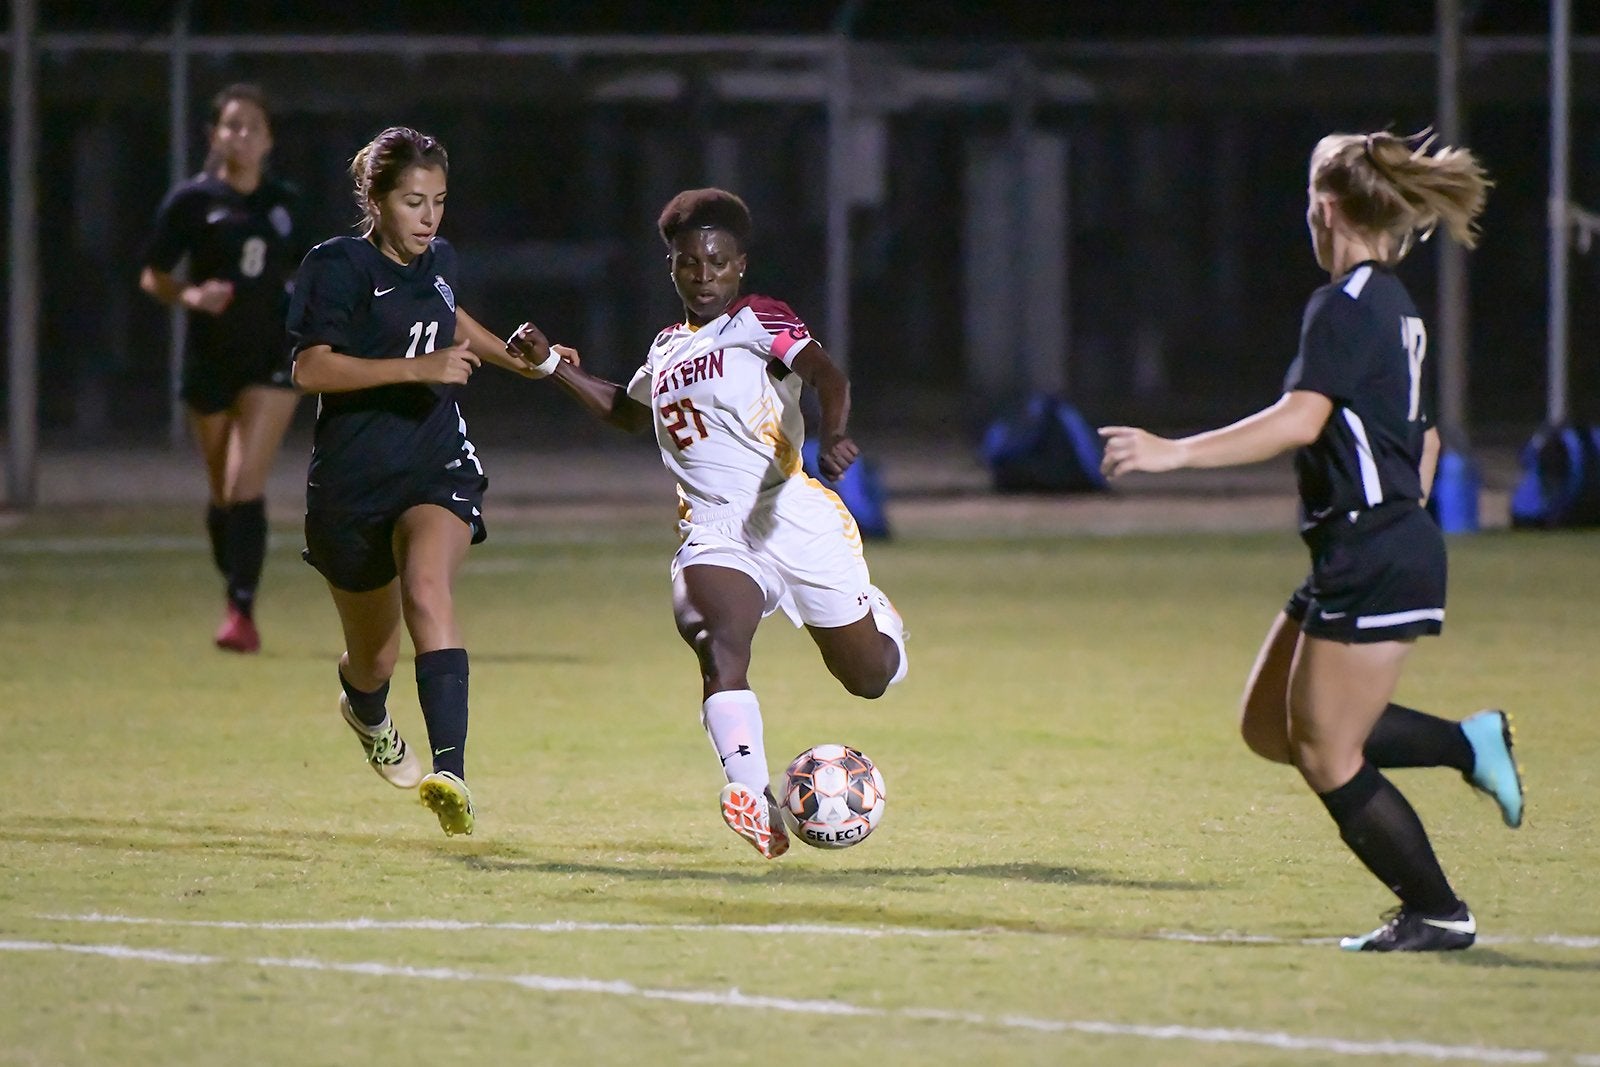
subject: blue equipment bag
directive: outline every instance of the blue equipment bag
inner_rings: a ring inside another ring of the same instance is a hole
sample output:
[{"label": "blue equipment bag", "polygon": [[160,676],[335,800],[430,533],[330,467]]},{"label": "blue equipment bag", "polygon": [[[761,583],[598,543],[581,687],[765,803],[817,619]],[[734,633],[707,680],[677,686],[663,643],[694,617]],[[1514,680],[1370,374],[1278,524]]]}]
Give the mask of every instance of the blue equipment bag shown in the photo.
[{"label": "blue equipment bag", "polygon": [[1086,492],[1107,490],[1107,482],[1100,470],[1102,449],[1096,433],[1077,409],[1062,399],[1045,395],[1031,396],[1022,415],[1014,419],[1000,419],[990,425],[983,438],[981,453],[991,472],[996,490],[1003,492]]},{"label": "blue equipment bag", "polygon": [[1481,481],[1476,465],[1465,455],[1450,449],[1443,449],[1440,454],[1427,507],[1444,533],[1465,533],[1478,531],[1480,527],[1479,512],[1479,496]]},{"label": "blue equipment bag", "polygon": [[1600,428],[1578,425],[1542,427],[1522,450],[1520,460],[1524,475],[1511,496],[1511,525],[1520,528],[1550,528],[1600,525]]},{"label": "blue equipment bag", "polygon": [[820,449],[817,440],[807,439],[802,448],[802,465],[806,473],[837,493],[855,520],[864,539],[888,539],[890,532],[886,511],[886,496],[873,465],[864,457],[858,457],[837,483],[821,475],[818,463]]}]

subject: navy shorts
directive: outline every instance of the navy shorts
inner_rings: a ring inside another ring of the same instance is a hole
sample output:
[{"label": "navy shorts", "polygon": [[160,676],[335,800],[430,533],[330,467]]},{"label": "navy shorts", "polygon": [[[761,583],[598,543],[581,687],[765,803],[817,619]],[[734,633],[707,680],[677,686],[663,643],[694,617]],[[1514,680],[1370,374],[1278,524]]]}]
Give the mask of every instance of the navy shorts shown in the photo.
[{"label": "navy shorts", "polygon": [[397,496],[393,505],[379,512],[345,512],[326,507],[308,508],[305,520],[306,546],[301,555],[336,588],[348,592],[365,592],[383,588],[399,574],[393,546],[394,525],[409,508],[431,503],[452,512],[472,529],[471,544],[479,544],[488,536],[481,509],[488,478],[474,470],[459,468],[443,472]]},{"label": "navy shorts", "polygon": [[238,352],[221,355],[202,350],[186,352],[182,370],[181,397],[185,404],[198,415],[209,415],[228,410],[246,388],[258,386],[293,390],[292,364],[286,343],[279,351],[253,353]]},{"label": "navy shorts", "polygon": [[1408,639],[1441,633],[1445,610],[1447,567],[1444,539],[1432,516],[1412,502],[1396,502],[1332,519],[1303,533],[1312,555],[1312,572],[1283,609],[1308,635],[1346,643],[1369,643]]}]

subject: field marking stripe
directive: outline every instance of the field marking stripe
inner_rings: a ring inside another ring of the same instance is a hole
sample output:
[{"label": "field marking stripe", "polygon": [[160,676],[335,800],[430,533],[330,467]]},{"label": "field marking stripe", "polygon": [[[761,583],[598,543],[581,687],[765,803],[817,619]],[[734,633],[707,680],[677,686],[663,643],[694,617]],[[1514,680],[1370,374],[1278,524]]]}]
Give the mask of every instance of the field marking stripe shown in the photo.
[{"label": "field marking stripe", "polygon": [[[230,964],[378,977],[509,984],[540,992],[589,994],[786,1013],[958,1023],[991,1028],[1229,1045],[1244,1045],[1355,1056],[1410,1056],[1432,1060],[1489,1063],[1549,1063],[1554,1054],[1545,1050],[1438,1044],[1414,1041],[1362,1041],[1230,1028],[1132,1024],[1093,1020],[1060,1020],[915,1008],[885,1009],[832,1000],[806,1000],[745,994],[737,990],[683,990],[642,987],[627,981],[527,974],[505,975],[440,967],[416,967],[375,962],[340,962],[307,957],[232,958],[126,946],[0,940],[0,952],[59,952],[134,961],[194,966]],[[1571,1059],[1585,1064],[1594,1057],[1575,1055]]]},{"label": "field marking stripe", "polygon": [[946,930],[904,927],[859,927],[818,924],[619,923],[556,920],[541,922],[438,920],[434,919],[388,920],[361,918],[350,920],[187,920],[88,913],[84,914],[40,914],[38,920],[89,923],[191,927],[250,930],[325,930],[342,931],[425,930],[448,931],[489,930],[546,933],[600,932],[713,932],[850,936],[868,938],[904,936],[930,938],[971,936],[1001,932],[997,929]]},{"label": "field marking stripe", "polygon": [[[254,930],[324,930],[341,931],[428,930],[447,931],[492,930],[544,933],[607,932],[707,932],[875,938],[894,937],[940,938],[1016,934],[1023,936],[1042,936],[1029,931],[1014,931],[998,927],[955,929],[937,929],[910,927],[863,927],[817,924],[616,923],[557,920],[542,922],[437,920],[433,919],[391,920],[360,918],[349,920],[190,920],[91,913],[83,914],[42,914],[35,917],[45,921]],[[1144,936],[1155,940],[1206,944],[1325,945],[1336,943],[1338,938],[1289,938],[1241,933],[1212,934],[1182,931],[1162,931]],[[1582,950],[1600,948],[1600,936],[1546,935],[1522,936],[1478,936],[1479,945],[1541,945]]]}]

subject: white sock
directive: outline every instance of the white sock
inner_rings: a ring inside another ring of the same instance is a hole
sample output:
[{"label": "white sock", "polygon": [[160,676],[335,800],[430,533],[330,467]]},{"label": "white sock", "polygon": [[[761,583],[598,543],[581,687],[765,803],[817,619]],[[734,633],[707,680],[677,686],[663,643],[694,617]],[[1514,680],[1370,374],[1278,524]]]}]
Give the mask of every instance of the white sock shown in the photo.
[{"label": "white sock", "polygon": [[880,632],[887,636],[892,640],[899,652],[899,663],[888,684],[892,686],[905,678],[908,672],[908,660],[906,648],[906,636],[903,621],[886,596],[877,586],[871,586],[871,609],[875,624]]},{"label": "white sock", "polygon": [[763,727],[758,699],[752,690],[725,691],[713,694],[703,704],[702,723],[721,762],[727,781],[740,783],[760,794],[769,786],[770,778],[763,745]]}]

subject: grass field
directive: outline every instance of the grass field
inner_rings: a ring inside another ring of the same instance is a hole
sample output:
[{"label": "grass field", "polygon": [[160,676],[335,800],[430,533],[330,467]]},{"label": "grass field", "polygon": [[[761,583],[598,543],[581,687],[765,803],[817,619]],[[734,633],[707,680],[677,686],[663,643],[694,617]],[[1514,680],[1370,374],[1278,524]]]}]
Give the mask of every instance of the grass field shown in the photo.
[{"label": "grass field", "polygon": [[[0,724],[6,797],[0,839],[0,1064],[705,1063],[769,1062],[1318,1064],[1357,1061],[1600,1064],[1600,729],[1594,595],[1600,588],[1600,536],[1487,534],[1453,543],[1450,626],[1415,654],[1399,699],[1452,716],[1494,703],[1515,711],[1530,793],[1528,824],[1515,834],[1451,772],[1396,771],[1485,935],[1472,951],[1440,957],[1348,956],[1330,939],[1370,929],[1392,900],[1342,848],[1330,819],[1293,773],[1251,757],[1233,731],[1237,693],[1263,628],[1305,565],[1292,535],[907,541],[874,546],[869,559],[911,630],[912,676],[881,702],[858,702],[837,689],[804,636],[776,618],[758,636],[755,675],[774,769],[808,744],[844,740],[876,758],[890,786],[884,825],[859,848],[762,860],[716,817],[717,767],[697,723],[698,679],[669,622],[665,542],[654,531],[587,538],[504,522],[471,558],[458,590],[473,659],[470,770],[479,809],[475,836],[446,840],[428,812],[369,772],[334,707],[337,624],[324,590],[278,530],[260,611],[266,651],[243,660],[210,649],[219,589],[186,510],[30,520],[0,536]],[[390,705],[410,737],[423,736],[406,666]]]}]

